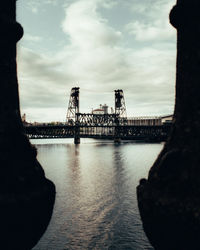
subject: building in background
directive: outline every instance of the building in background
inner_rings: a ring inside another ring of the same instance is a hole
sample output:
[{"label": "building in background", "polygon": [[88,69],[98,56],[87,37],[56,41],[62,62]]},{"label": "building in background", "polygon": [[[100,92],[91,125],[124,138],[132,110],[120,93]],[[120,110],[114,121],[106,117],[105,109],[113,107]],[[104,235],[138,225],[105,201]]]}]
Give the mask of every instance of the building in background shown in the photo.
[{"label": "building in background", "polygon": [[162,125],[168,123],[172,123],[173,117],[173,115],[168,115],[166,116],[158,116],[152,117],[148,116],[140,117],[129,117],[128,120],[127,125],[144,126],[155,126]]},{"label": "building in background", "polygon": [[107,114],[108,114],[108,107],[105,103],[104,105],[100,104],[100,107],[96,109],[92,110],[92,114],[102,115]]},{"label": "building in background", "polygon": [[172,123],[173,117],[173,115],[168,115],[166,116],[162,116],[161,119],[162,124],[171,123]]}]

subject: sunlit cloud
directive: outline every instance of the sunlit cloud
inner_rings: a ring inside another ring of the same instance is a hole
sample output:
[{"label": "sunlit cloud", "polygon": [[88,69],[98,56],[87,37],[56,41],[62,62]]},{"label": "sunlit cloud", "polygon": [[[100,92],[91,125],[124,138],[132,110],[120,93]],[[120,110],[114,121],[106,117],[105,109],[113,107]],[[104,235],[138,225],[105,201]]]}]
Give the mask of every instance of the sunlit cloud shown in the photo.
[{"label": "sunlit cloud", "polygon": [[[65,118],[68,100],[71,87],[78,86],[80,87],[81,112],[89,112],[94,108],[101,103],[106,103],[110,106],[114,106],[114,90],[119,88],[124,90],[126,100],[128,115],[159,115],[173,113],[174,97],[175,69],[175,32],[168,22],[168,13],[171,5],[164,1],[155,0],[159,5],[150,7],[145,5],[149,1],[141,2],[130,0],[125,3],[121,1],[93,0],[80,0],[78,1],[62,1],[63,15],[62,22],[58,24],[62,29],[63,33],[67,40],[66,44],[60,49],[53,53],[46,53],[39,50],[33,50],[28,47],[28,43],[24,42],[20,47],[18,53],[18,62],[20,89],[21,105],[22,109],[31,120],[36,119],[39,121],[61,120]],[[115,8],[119,8],[123,4],[127,6],[127,12],[131,13],[130,22],[126,24],[125,31],[112,26],[112,15],[110,20],[103,15],[102,8],[106,8],[108,12]],[[44,40],[40,40],[40,36],[30,34],[25,37],[29,41],[44,43]],[[128,38],[128,34],[132,39],[132,46],[126,46],[124,41]],[[49,6],[53,6],[49,0],[48,2]],[[150,10],[146,13],[147,6]],[[135,7],[133,3],[137,3]],[[161,9],[159,13],[159,6]]]},{"label": "sunlit cloud", "polygon": [[25,33],[25,34],[23,38],[25,40],[31,42],[38,42],[42,40],[43,38],[39,36],[36,36]]}]

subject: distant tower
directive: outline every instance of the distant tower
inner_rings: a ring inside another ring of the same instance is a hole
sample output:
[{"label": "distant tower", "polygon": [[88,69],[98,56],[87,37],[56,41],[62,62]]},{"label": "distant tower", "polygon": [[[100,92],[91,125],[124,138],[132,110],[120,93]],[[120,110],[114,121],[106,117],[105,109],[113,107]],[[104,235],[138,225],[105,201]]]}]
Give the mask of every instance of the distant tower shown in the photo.
[{"label": "distant tower", "polygon": [[79,87],[75,87],[71,89],[71,91],[68,107],[66,119],[66,124],[69,125],[74,125],[76,120],[76,113],[79,113]]},{"label": "distant tower", "polygon": [[115,122],[116,125],[114,135],[114,142],[116,143],[120,143],[121,139],[121,125],[126,125],[127,123],[127,118],[125,102],[123,91],[124,90],[117,89],[119,90],[115,90],[115,113],[116,117]]},{"label": "distant tower", "polygon": [[104,114],[108,114],[108,107],[105,103],[102,107],[103,111],[104,109]]},{"label": "distant tower", "polygon": [[125,121],[127,121],[127,116],[125,102],[123,91],[124,90],[117,89],[119,90],[115,90],[115,114],[118,115],[119,119],[119,123],[121,124],[124,124]]}]

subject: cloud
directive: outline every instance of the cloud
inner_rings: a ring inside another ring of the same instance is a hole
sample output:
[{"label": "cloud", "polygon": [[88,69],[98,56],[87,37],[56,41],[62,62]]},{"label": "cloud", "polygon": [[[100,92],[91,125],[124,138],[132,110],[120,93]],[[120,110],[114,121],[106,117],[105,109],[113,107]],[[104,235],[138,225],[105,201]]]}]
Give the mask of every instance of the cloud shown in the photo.
[{"label": "cloud", "polygon": [[101,6],[107,9],[111,9],[117,5],[119,3],[117,1],[113,0],[106,0],[108,1],[103,0],[105,1],[99,1],[99,3],[103,5]]},{"label": "cloud", "polygon": [[30,1],[26,1],[26,3],[25,3],[28,9],[31,10],[32,13],[37,14],[39,10],[44,9],[40,7],[46,5],[51,5],[56,6],[59,2],[61,0],[41,0],[43,1],[37,0],[28,0]]},{"label": "cloud", "polygon": [[[91,1],[92,0],[81,0],[83,1],[78,1],[72,4],[67,8],[65,12],[66,16],[62,24],[63,31],[70,36],[71,43],[75,46],[85,49],[94,48],[105,46],[114,46],[119,40],[121,36],[121,31],[116,31],[112,28],[107,25],[107,21],[100,16],[97,12],[97,8],[100,1],[95,0]],[[103,1],[106,3],[108,1]]]},{"label": "cloud", "polygon": [[133,13],[133,14],[140,13],[139,17],[126,25],[126,29],[129,33],[130,34],[134,36],[136,40],[145,42],[148,41],[160,41],[164,40],[173,41],[173,40],[175,36],[175,30],[169,23],[169,13],[171,8],[172,8],[174,1],[159,0],[156,0],[153,5],[151,2],[145,4],[140,2],[135,4],[131,5],[131,9]]},{"label": "cloud", "polygon": [[166,40],[170,40],[174,38],[174,33],[175,31],[170,27],[168,23],[162,24],[159,22],[154,23],[153,25],[148,23],[138,22],[140,21],[134,21],[136,22],[129,23],[126,27],[127,31],[131,34],[134,35],[136,40],[141,41],[155,41]]},{"label": "cloud", "polygon": [[41,3],[37,0],[35,1],[31,1],[33,0],[30,1],[29,0],[26,4],[28,8],[29,9],[33,12],[31,13],[37,14],[38,12],[39,7]]},{"label": "cloud", "polygon": [[[153,17],[153,10],[148,15],[149,23],[135,19],[126,27],[132,35],[133,33],[136,40],[148,41],[159,40],[160,42],[159,46],[152,46],[152,42],[144,45],[135,47],[133,39],[133,47],[125,47],[122,41],[126,38],[121,30],[115,29],[111,27],[109,22],[102,15],[100,11],[100,7],[112,8],[113,4],[106,0],[80,0],[74,1],[65,6],[65,16],[61,25],[64,32],[69,39],[69,43],[59,51],[53,54],[46,54],[31,50],[21,45],[19,52],[18,62],[21,103],[22,110],[27,113],[27,117],[33,120],[43,121],[52,120],[64,120],[66,114],[70,89],[76,86],[80,86],[80,96],[81,112],[90,112],[92,108],[96,108],[101,103],[106,103],[110,106],[114,107],[114,90],[119,88],[124,90],[128,113],[129,116],[138,115],[159,115],[173,112],[174,96],[175,68],[175,46],[172,41],[173,39],[171,34],[161,34],[161,28],[167,20],[163,21],[159,14],[158,18]],[[142,16],[144,13],[142,7],[142,3],[140,10]],[[145,39],[139,32],[145,32]],[[167,44],[163,43],[167,40]],[[171,47],[169,43],[173,44]]]},{"label": "cloud", "polygon": [[[153,19],[159,19],[164,16],[166,18],[168,18],[169,13],[175,2],[174,0],[156,0],[152,1],[146,0],[141,1],[133,0],[128,0],[126,3],[127,7],[135,14],[135,13],[139,13],[140,15],[144,15],[149,17]],[[154,15],[157,14],[157,16]]]},{"label": "cloud", "polygon": [[25,34],[23,38],[25,40],[31,42],[38,42],[42,40],[43,38],[39,36],[36,36],[25,33]]},{"label": "cloud", "polygon": [[[23,47],[19,47],[18,66],[18,71],[19,87],[20,99],[21,107],[23,112],[30,110],[27,114],[31,112],[33,116],[34,114],[33,110],[45,109],[50,110],[50,108],[55,109],[61,109],[67,107],[66,92],[66,88],[70,88],[71,86],[67,87],[65,83],[66,81],[70,82],[72,81],[68,79],[71,75],[65,75],[65,73],[59,70],[60,62],[44,55],[39,54],[32,51]],[[40,120],[47,120],[47,112],[42,116],[41,115]]]}]

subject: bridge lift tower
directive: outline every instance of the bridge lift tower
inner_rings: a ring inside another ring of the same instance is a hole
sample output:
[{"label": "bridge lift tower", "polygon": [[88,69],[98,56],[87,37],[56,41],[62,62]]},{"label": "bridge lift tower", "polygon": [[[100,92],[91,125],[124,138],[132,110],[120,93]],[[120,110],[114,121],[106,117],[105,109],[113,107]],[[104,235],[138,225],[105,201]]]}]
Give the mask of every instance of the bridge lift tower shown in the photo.
[{"label": "bridge lift tower", "polygon": [[76,113],[79,113],[79,87],[75,87],[71,89],[70,97],[68,107],[67,113],[66,120],[67,125],[75,125],[76,119]]},{"label": "bridge lift tower", "polygon": [[68,107],[66,119],[66,124],[71,126],[75,126],[74,133],[74,144],[80,144],[80,128],[78,126],[78,120],[77,115],[79,112],[79,87],[75,87],[71,89],[70,97]]},{"label": "bridge lift tower", "polygon": [[[71,89],[71,92],[69,102],[66,119],[66,125],[75,127],[74,128],[74,144],[80,144],[80,126],[78,118],[80,114],[79,111],[79,87],[75,87]],[[115,139],[114,137],[115,142],[120,142],[121,130],[121,126],[126,125],[127,123],[127,117],[125,101],[124,97],[123,90],[119,89],[115,91],[115,121],[114,119],[113,124],[115,127]]]},{"label": "bridge lift tower", "polygon": [[123,92],[123,90],[119,89],[117,90],[115,90],[115,114],[118,115],[119,119],[120,125],[124,125],[124,124],[127,120],[127,116],[126,109],[125,100]]},{"label": "bridge lift tower", "polygon": [[115,136],[114,141],[116,142],[120,142],[120,125],[126,125],[127,123],[127,116],[126,109],[125,100],[123,92],[123,90],[119,89],[117,90],[115,90],[115,109],[116,119]]}]

